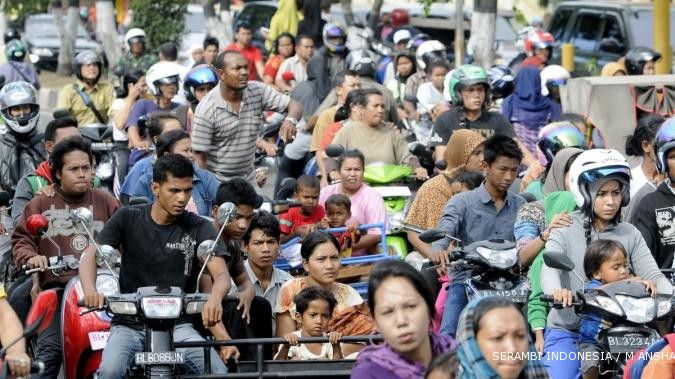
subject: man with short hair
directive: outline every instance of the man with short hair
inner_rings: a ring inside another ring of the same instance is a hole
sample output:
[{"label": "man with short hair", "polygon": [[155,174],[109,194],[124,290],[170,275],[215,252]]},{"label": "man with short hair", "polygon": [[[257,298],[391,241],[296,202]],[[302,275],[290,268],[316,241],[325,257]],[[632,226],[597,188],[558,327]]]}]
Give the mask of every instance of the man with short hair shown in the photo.
[{"label": "man with short hair", "polygon": [[[122,255],[119,280],[121,293],[135,293],[141,286],[178,287],[185,293],[194,293],[197,289],[197,278],[202,265],[197,256],[198,245],[207,240],[215,240],[218,233],[208,220],[186,210],[192,192],[194,169],[191,161],[179,154],[168,154],[159,158],[154,165],[152,189],[156,199],[152,204],[124,207],[109,220],[97,238],[100,245],[109,245],[119,250]],[[99,373],[101,378],[121,378],[125,376],[127,368],[132,366],[135,353],[143,351],[145,340],[144,330],[135,317],[114,315],[109,339],[104,351]],[[205,327],[213,327],[222,322],[222,300],[230,289],[230,278],[225,263],[229,253],[219,244],[215,249],[218,256],[209,260],[206,266],[213,281],[209,299],[204,305],[201,317]],[[81,260],[79,272],[86,306],[90,308],[102,308],[105,297],[96,291],[96,249],[90,245]],[[173,327],[173,342],[202,341],[202,336],[195,330],[190,317],[181,316]],[[186,363],[183,367],[189,374],[200,375],[204,373],[204,350],[200,348],[177,349],[185,352]],[[227,371],[215,351],[210,354],[212,370],[217,374]]]},{"label": "man with short hair", "polygon": [[[39,193],[42,188],[53,183],[51,172],[51,168],[49,160],[45,160],[37,167],[33,173],[28,174],[21,178],[17,184],[12,203],[12,208],[11,212],[14,225],[18,223],[20,217],[27,203],[33,199],[35,195]],[[55,119],[49,122],[44,133],[44,145],[48,154],[51,154],[56,144],[67,138],[75,136],[81,136],[78,126],[77,120],[71,117],[64,117]]]},{"label": "man with short hair", "polygon": [[255,46],[251,44],[252,36],[252,31],[251,26],[245,23],[240,23],[236,26],[235,37],[235,42],[225,48],[225,51],[231,50],[240,52],[245,58],[248,63],[247,67],[249,75],[249,80],[255,81],[259,78],[263,79],[264,69],[263,58],[260,50]]},{"label": "man with short hair", "polygon": [[261,115],[263,111],[268,110],[288,114],[281,127],[280,134],[283,140],[290,142],[295,136],[296,126],[302,115],[303,109],[302,105],[268,86],[258,82],[249,81],[247,62],[243,55],[236,51],[226,51],[218,55],[216,62],[216,68],[220,81],[217,88],[209,92],[202,100],[195,110],[192,127],[192,146],[195,153],[195,160],[201,168],[207,169],[215,174],[219,180],[224,181],[237,176],[243,177],[255,186],[254,154],[257,145],[263,143],[258,135],[263,121]]},{"label": "man with short hair", "polygon": [[[119,208],[120,204],[112,195],[105,191],[91,188],[93,174],[94,158],[90,144],[79,136],[65,139],[55,146],[50,157],[51,175],[55,184],[55,196],[37,196],[26,205],[12,236],[13,256],[16,268],[25,265],[35,268],[45,268],[50,266],[50,258],[54,258],[61,252],[65,255],[72,255],[78,260],[87,247],[89,238],[83,226],[71,220],[71,211],[84,206],[92,212],[94,221],[89,230],[96,236],[102,230],[104,225]],[[50,326],[38,335],[36,359],[45,363],[45,372],[38,377],[53,378],[57,376],[61,365],[62,353],[60,322],[61,305],[59,304]],[[77,270],[67,270],[56,275],[48,271],[39,272],[39,282],[27,280],[16,288],[12,293],[10,302],[19,315],[25,317],[30,306],[31,300],[30,293],[33,286],[42,289],[65,287],[69,280],[77,274]],[[50,220],[48,234],[57,246],[45,238],[31,234],[27,222],[30,215],[40,214]]]},{"label": "man with short hair", "polygon": [[[296,54],[292,57],[284,60],[277,72],[275,80],[275,84],[282,92],[291,92],[298,84],[307,80],[307,63],[312,56],[314,51],[314,42],[311,36],[301,35],[296,38]],[[287,78],[292,74],[292,79]]]},{"label": "man with short hair", "polygon": [[201,64],[208,64],[212,66],[215,65],[215,61],[219,51],[219,42],[217,38],[210,36],[206,36],[203,42],[203,47],[204,51],[203,58],[201,61],[195,63],[193,67]]}]

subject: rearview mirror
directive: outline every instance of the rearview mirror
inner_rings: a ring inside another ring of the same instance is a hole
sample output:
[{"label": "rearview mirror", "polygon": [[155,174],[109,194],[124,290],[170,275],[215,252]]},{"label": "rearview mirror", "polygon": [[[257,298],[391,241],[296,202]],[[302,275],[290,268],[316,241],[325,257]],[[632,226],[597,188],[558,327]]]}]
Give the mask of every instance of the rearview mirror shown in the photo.
[{"label": "rearview mirror", "polygon": [[197,249],[197,255],[200,261],[200,262],[204,263],[209,257],[212,251],[214,250],[216,243],[214,240],[204,240],[204,241],[200,243]]},{"label": "rearview mirror", "polygon": [[81,207],[76,209],[71,212],[72,221],[82,223],[85,228],[90,229],[93,224],[93,213],[87,208]]},{"label": "rearview mirror", "polygon": [[226,225],[230,223],[234,218],[236,214],[236,206],[231,202],[225,202],[219,206],[216,215],[216,221],[221,225]]},{"label": "rearview mirror", "polygon": [[328,157],[334,158],[338,158],[339,157],[345,152],[345,148],[341,145],[337,144],[331,144],[326,147],[325,151]]},{"label": "rearview mirror", "polygon": [[49,222],[47,218],[41,214],[33,214],[27,218],[26,223],[26,227],[29,233],[33,236],[41,237],[49,228]]},{"label": "rearview mirror", "polygon": [[108,245],[101,245],[96,254],[96,261],[98,266],[104,266],[107,262],[107,266],[111,267],[115,266],[120,255],[118,251],[112,247]]},{"label": "rearview mirror", "polygon": [[442,239],[445,237],[445,233],[441,230],[437,229],[429,229],[419,235],[420,240],[424,242],[429,244]]},{"label": "rearview mirror", "polygon": [[545,252],[543,257],[544,263],[548,266],[552,268],[561,270],[566,271],[572,271],[575,267],[574,263],[570,259],[570,258],[563,253],[555,252]]}]

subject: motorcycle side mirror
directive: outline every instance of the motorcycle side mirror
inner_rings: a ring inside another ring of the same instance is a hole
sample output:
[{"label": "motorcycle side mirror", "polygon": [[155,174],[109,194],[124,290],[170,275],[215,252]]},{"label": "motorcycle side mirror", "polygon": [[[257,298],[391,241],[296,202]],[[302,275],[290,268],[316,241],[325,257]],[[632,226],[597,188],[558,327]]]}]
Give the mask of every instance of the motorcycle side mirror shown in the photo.
[{"label": "motorcycle side mirror", "polygon": [[236,206],[231,202],[225,202],[218,207],[216,215],[216,221],[221,225],[226,225],[230,223],[234,218],[236,214]]},{"label": "motorcycle side mirror", "polygon": [[345,149],[342,145],[336,144],[331,144],[326,147],[325,151],[327,156],[333,158],[337,158],[341,156],[345,151]]},{"label": "motorcycle side mirror", "polygon": [[447,167],[447,163],[443,160],[439,160],[434,163],[434,164],[436,168],[442,171],[446,170]]},{"label": "motorcycle side mirror", "polygon": [[103,266],[105,265],[109,267],[113,267],[120,256],[119,252],[111,246],[107,245],[101,245],[99,249],[97,249],[96,256],[97,266]]},{"label": "motorcycle side mirror", "polygon": [[437,229],[430,229],[423,232],[419,235],[420,240],[424,242],[429,244],[442,239],[445,237],[445,233],[441,230]]},{"label": "motorcycle side mirror", "polygon": [[66,109],[61,108],[54,110],[52,113],[53,118],[56,119],[68,117],[70,117],[70,114],[68,110]]},{"label": "motorcycle side mirror", "polygon": [[26,222],[26,226],[29,233],[33,236],[40,237],[48,230],[49,226],[49,221],[46,217],[41,214],[33,214],[27,218]]},{"label": "motorcycle side mirror", "polygon": [[93,213],[89,209],[84,207],[81,207],[76,209],[71,212],[71,217],[74,222],[78,222],[82,224],[89,230],[93,224]]},{"label": "motorcycle side mirror", "polygon": [[214,240],[203,240],[205,241],[201,242],[197,249],[197,256],[200,261],[200,262],[205,263],[211,254],[215,247],[216,243]]},{"label": "motorcycle side mirror", "polygon": [[275,215],[278,215],[286,213],[292,208],[299,207],[301,206],[301,203],[295,200],[283,200],[281,201],[277,201],[272,203],[272,208],[271,213]]},{"label": "motorcycle side mirror", "polygon": [[575,267],[574,263],[569,259],[569,257],[562,253],[556,252],[546,252],[543,257],[544,263],[549,267],[565,271],[572,271]]},{"label": "motorcycle side mirror", "polygon": [[11,198],[8,192],[6,191],[0,191],[0,207],[8,207],[10,204]]}]

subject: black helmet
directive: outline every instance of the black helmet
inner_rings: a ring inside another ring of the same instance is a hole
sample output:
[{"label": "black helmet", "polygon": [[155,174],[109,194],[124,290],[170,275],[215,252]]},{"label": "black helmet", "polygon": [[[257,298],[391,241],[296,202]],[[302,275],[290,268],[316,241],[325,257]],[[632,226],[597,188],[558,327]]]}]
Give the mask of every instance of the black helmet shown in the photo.
[{"label": "black helmet", "polygon": [[98,65],[99,71],[98,75],[95,80],[97,83],[102,73],[102,60],[100,56],[95,52],[91,50],[85,50],[80,53],[75,57],[74,64],[74,69],[76,76],[79,80],[85,80],[81,73],[81,69],[83,65],[88,64],[96,63]]},{"label": "black helmet", "polygon": [[490,83],[490,88],[493,99],[505,98],[513,92],[515,87],[515,81],[513,73],[506,65],[493,65],[488,72],[488,76]]},{"label": "black helmet", "polygon": [[3,35],[4,39],[4,43],[6,44],[10,41],[16,39],[20,39],[21,37],[19,31],[15,28],[11,27],[7,27],[9,28],[6,28]]},{"label": "black helmet", "polygon": [[376,70],[376,66],[374,54],[367,50],[363,49],[359,49],[351,52],[347,55],[346,60],[347,67],[351,70],[356,71],[360,76],[365,77],[374,77]]},{"label": "black helmet", "polygon": [[650,48],[646,47],[635,47],[628,52],[625,57],[625,65],[628,75],[642,75],[643,73],[644,66],[647,62],[654,61],[658,61],[662,55],[654,50]]}]

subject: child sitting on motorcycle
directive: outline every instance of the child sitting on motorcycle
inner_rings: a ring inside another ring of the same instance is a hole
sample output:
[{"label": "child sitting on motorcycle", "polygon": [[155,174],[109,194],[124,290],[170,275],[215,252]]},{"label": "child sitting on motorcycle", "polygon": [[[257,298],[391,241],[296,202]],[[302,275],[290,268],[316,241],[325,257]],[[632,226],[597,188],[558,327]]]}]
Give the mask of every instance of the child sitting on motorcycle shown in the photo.
[{"label": "child sitting on motorcycle", "polygon": [[349,230],[342,232],[331,233],[338,239],[340,245],[341,257],[344,258],[351,257],[352,245],[359,240],[358,228],[359,226],[356,221],[347,226],[347,222],[351,217],[351,201],[345,194],[333,194],[326,200],[325,205],[326,216],[321,220],[321,229],[338,228],[348,226]]},{"label": "child sitting on motorcycle", "polygon": [[283,337],[288,343],[281,346],[274,360],[306,360],[329,359],[342,359],[343,355],[339,340],[342,336],[340,332],[328,332],[329,343],[316,343],[298,344],[298,338],[323,337],[327,333],[330,320],[337,302],[334,295],[329,291],[319,286],[310,286],[300,291],[293,299],[296,305],[296,321],[301,325],[299,330],[287,334]]},{"label": "child sitting on motorcycle", "polygon": [[298,236],[303,238],[308,234],[316,230],[325,213],[323,206],[318,203],[320,191],[320,182],[318,178],[306,175],[303,175],[298,178],[293,198],[301,203],[301,207],[291,209],[286,213],[280,216],[281,238],[281,242],[284,243]]},{"label": "child sitting on motorcycle", "polygon": [[[606,239],[600,239],[591,243],[586,250],[584,258],[584,271],[586,276],[590,281],[585,285],[585,290],[600,288],[603,285],[629,279],[630,269],[628,263],[628,254],[623,246],[618,242]],[[598,377],[599,359],[585,359],[588,358],[600,358],[595,352],[599,352],[598,343],[598,336],[601,330],[606,329],[610,325],[608,321],[604,320],[598,315],[590,314],[582,318],[579,333],[579,349],[581,353],[581,371],[584,379],[593,379]],[[641,281],[639,277],[633,277],[632,279],[643,282],[652,296],[656,296],[656,286],[654,281],[650,280]],[[572,292],[566,289],[559,289],[558,292],[567,292]]]}]

